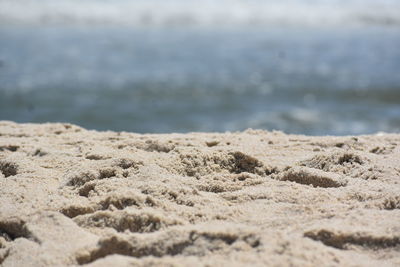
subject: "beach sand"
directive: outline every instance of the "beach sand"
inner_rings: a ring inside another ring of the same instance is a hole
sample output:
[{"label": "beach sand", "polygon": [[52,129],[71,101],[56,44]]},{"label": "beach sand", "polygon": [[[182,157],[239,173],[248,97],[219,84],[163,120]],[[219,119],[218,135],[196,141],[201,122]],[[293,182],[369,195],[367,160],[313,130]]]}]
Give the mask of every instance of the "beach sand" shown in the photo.
[{"label": "beach sand", "polygon": [[0,124],[0,266],[39,266],[74,265],[109,266],[303,266],[400,266],[400,134],[381,134],[365,136],[325,137],[290,135],[275,131],[250,130],[232,133],[203,133],[143,135],[125,132],[108,132],[89,131],[71,124],[19,124],[2,120]]}]

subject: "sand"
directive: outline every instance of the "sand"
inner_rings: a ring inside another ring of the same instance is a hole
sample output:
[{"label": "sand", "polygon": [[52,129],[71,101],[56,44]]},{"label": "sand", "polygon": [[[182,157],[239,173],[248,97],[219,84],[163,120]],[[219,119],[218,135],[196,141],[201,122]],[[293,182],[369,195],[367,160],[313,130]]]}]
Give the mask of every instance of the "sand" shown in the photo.
[{"label": "sand", "polygon": [[59,265],[120,266],[259,266],[400,266],[400,135],[390,134],[338,137],[316,137],[286,134],[276,131],[248,130],[244,132],[143,135],[124,132],[105,132],[89,131],[71,124],[19,124],[2,120],[0,124],[0,266],[54,266]]}]

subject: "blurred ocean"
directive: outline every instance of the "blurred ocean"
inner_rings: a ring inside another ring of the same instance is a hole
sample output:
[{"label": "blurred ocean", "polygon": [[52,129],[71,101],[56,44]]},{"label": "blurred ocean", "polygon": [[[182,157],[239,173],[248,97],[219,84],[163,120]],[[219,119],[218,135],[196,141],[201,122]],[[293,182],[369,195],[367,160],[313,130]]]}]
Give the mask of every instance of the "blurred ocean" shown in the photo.
[{"label": "blurred ocean", "polygon": [[0,120],[11,120],[19,122],[71,122],[90,129],[145,132],[232,131],[255,128],[315,135],[334,135],[375,133],[379,131],[400,133],[400,1],[390,0],[264,0],[204,0],[16,0],[0,0]]}]

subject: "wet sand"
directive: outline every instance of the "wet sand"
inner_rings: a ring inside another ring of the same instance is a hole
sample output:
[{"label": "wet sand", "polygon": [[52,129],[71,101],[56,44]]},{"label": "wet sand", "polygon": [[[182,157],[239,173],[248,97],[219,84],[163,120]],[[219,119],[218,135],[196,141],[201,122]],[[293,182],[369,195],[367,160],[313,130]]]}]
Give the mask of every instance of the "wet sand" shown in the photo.
[{"label": "wet sand", "polygon": [[400,134],[335,137],[314,137],[256,130],[231,133],[201,133],[145,135],[123,132],[105,132],[89,131],[71,124],[18,124],[2,120],[0,124],[0,266],[44,266],[67,265],[116,266],[299,266],[400,266]]}]

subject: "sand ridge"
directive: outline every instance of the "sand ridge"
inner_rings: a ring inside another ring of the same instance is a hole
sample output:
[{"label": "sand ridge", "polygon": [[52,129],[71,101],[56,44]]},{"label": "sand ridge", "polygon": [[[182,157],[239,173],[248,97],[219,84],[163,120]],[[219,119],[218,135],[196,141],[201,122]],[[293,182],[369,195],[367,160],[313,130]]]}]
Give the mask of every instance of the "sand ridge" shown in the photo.
[{"label": "sand ridge", "polygon": [[89,131],[71,124],[19,124],[3,120],[0,124],[0,266],[43,266],[64,265],[115,266],[244,266],[328,265],[335,266],[400,266],[400,134],[381,134],[365,136],[321,137],[290,135],[275,131],[250,130],[232,133],[151,134],[144,135],[125,132],[107,132]]}]

